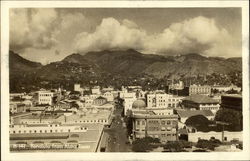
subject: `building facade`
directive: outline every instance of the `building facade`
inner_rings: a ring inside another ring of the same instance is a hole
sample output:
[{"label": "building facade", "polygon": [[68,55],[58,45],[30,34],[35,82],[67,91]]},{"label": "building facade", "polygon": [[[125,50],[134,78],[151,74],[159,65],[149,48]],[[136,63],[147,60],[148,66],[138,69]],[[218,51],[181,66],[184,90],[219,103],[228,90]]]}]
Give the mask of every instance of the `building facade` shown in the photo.
[{"label": "building facade", "polygon": [[147,94],[147,107],[150,108],[174,108],[179,107],[180,104],[182,99],[183,99],[183,97],[179,97],[177,96],[171,95],[164,93],[151,93]]},{"label": "building facade", "polygon": [[53,93],[49,91],[39,91],[38,94],[38,104],[47,104],[52,105],[52,103]]},{"label": "building facade", "polygon": [[188,97],[187,97],[182,100],[182,106],[187,109],[194,110],[211,110],[214,114],[220,109],[220,105],[218,101],[211,98],[207,96],[203,95],[192,95]]},{"label": "building facade", "polygon": [[193,95],[197,94],[204,95],[210,95],[211,93],[211,87],[206,85],[202,86],[198,85],[190,85],[189,88],[189,95]]},{"label": "building facade", "polygon": [[155,138],[159,138],[161,142],[174,141],[178,139],[177,135],[178,123],[178,117],[175,115],[161,115],[141,114],[133,114],[133,137],[134,139],[141,138],[148,136]]}]

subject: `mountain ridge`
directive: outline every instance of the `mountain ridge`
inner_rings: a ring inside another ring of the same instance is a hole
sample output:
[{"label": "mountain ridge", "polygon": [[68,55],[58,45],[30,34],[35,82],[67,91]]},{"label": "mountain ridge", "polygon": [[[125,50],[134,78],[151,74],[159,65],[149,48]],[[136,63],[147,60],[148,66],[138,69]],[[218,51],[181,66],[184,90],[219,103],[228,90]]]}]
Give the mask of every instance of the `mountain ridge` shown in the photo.
[{"label": "mountain ridge", "polygon": [[[96,52],[89,52],[83,55],[78,53],[74,53],[65,57],[63,60],[45,65],[43,65],[24,59],[18,60],[22,57],[17,54],[20,58],[12,60],[14,52],[10,51],[10,67],[17,66],[14,64],[19,64],[17,71],[21,67],[25,67],[25,71],[41,69],[46,67],[46,70],[50,70],[50,66],[62,64],[60,66],[72,64],[79,65],[83,68],[92,69],[92,72],[99,71],[103,70],[103,72],[114,74],[122,74],[126,76],[139,74],[143,73],[151,75],[160,78],[170,74],[185,75],[210,74],[214,72],[217,72],[225,74],[231,71],[240,70],[241,72],[241,65],[242,61],[241,58],[233,57],[235,58],[210,57],[206,57],[196,53],[189,53],[184,55],[174,56],[165,56],[149,54],[144,54],[132,49],[127,50],[119,51],[111,51],[107,50]],[[18,63],[14,63],[15,60]]]}]

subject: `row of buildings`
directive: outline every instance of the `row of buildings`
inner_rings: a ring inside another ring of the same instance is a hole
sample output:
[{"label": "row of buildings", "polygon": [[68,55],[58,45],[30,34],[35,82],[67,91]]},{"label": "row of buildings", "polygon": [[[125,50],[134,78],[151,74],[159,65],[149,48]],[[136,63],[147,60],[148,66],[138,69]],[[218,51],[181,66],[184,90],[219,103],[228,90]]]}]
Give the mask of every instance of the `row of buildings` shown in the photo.
[{"label": "row of buildings", "polygon": [[178,81],[180,82],[173,84],[173,83],[167,86],[166,91],[167,93],[171,93],[176,95],[183,96],[198,95],[196,94],[203,95],[209,95],[213,94],[213,91],[216,91],[222,93],[227,92],[232,90],[237,92],[239,93],[241,92],[241,88],[234,85],[233,84],[229,86],[215,85],[211,86],[207,85],[199,85],[193,84],[188,86],[184,86],[184,84],[182,81]]},{"label": "row of buildings", "polygon": [[[133,129],[132,135],[133,139],[142,138],[148,136],[159,138],[162,142],[178,140],[180,136],[179,131],[183,131],[183,128],[188,128],[185,124],[187,119],[193,116],[201,115],[212,121],[215,117],[217,112],[222,108],[232,109],[236,108],[238,110],[242,109],[242,97],[239,95],[221,95],[221,101],[215,99],[206,94],[192,94],[189,96],[181,96],[170,94],[168,94],[163,91],[156,91],[146,92],[138,89],[136,90],[125,90],[121,92],[120,96],[124,101],[124,115],[132,116],[133,124]],[[189,141],[197,141],[202,138],[194,134],[198,131],[195,129],[193,130],[185,130],[187,135],[190,133]],[[221,134],[217,132],[212,132],[206,136],[218,138]],[[223,135],[229,135],[225,137],[232,141],[233,132],[227,132]],[[238,140],[242,140],[241,132],[236,132],[237,134],[233,139]],[[204,91],[208,88],[206,87],[203,91]],[[205,139],[208,137],[202,137]],[[220,137],[219,140],[223,140]]]},{"label": "row of buildings", "polygon": [[[103,129],[110,126],[113,118],[114,104],[114,95],[108,91],[97,93],[92,93],[87,95],[74,91],[69,91],[59,89],[55,90],[42,90],[26,94],[25,93],[19,94],[10,94],[10,124],[9,128],[10,140],[10,151],[23,150],[35,150],[52,151],[55,149],[65,151],[93,152],[98,151],[98,147],[103,134]],[[29,104],[25,103],[29,101]]]}]

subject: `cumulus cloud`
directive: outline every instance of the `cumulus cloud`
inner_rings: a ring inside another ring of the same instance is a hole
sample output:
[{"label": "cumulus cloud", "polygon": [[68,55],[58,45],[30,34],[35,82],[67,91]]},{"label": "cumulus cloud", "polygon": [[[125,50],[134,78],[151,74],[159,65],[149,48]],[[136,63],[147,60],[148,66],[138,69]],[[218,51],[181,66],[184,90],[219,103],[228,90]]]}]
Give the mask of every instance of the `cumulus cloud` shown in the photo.
[{"label": "cumulus cloud", "polygon": [[61,11],[54,9],[19,9],[10,9],[10,49],[17,51],[23,50],[23,53],[33,51],[27,54],[32,54],[34,50],[27,50],[30,49],[38,49],[42,54],[42,50],[47,52],[53,56],[62,57],[71,52],[85,53],[90,51],[113,50],[134,49],[142,52],[146,54],[154,54],[171,55],[184,54],[193,52],[202,54],[208,56],[220,56],[229,57],[237,55],[241,55],[241,43],[234,39],[230,33],[225,28],[219,27],[214,19],[201,16],[174,23],[166,27],[162,32],[150,34],[139,25],[128,19],[118,20],[111,17],[102,19],[100,24],[96,26],[97,20],[87,17],[81,12],[71,12]]},{"label": "cumulus cloud", "polygon": [[140,29],[136,23],[126,19],[121,22],[113,18],[107,18],[103,19],[100,25],[96,27],[96,29],[94,33],[83,32],[78,35],[75,40],[75,47],[78,52],[84,53],[90,51],[98,51],[108,49],[126,49],[130,48],[134,49],[139,50],[145,53],[156,54],[164,54],[168,55],[183,54],[194,52],[202,54],[208,56],[222,56],[229,57],[235,55],[238,51],[237,55],[242,55],[238,53],[241,52],[239,46],[237,46],[233,38],[226,29],[218,27],[214,19],[199,16],[185,21],[171,24],[169,27],[165,28],[163,32],[151,35],[147,34],[143,29]]},{"label": "cumulus cloud", "polygon": [[120,22],[113,18],[106,18],[104,19],[103,19],[100,25],[96,27],[96,28],[95,32],[91,33],[83,32],[78,35],[77,36],[75,40],[75,47],[79,53],[80,52],[97,51],[108,49],[125,49],[129,48],[138,49],[142,49],[144,40],[147,33],[143,30],[139,30],[135,24],[131,21],[125,20],[122,25]]},{"label": "cumulus cloud", "polygon": [[55,44],[56,43],[56,39],[54,37],[53,33],[54,25],[53,25],[57,17],[57,12],[53,9],[23,9],[19,8],[21,9],[11,9],[10,12],[10,48],[16,50],[18,50],[27,48],[31,47],[38,48],[49,48]]}]

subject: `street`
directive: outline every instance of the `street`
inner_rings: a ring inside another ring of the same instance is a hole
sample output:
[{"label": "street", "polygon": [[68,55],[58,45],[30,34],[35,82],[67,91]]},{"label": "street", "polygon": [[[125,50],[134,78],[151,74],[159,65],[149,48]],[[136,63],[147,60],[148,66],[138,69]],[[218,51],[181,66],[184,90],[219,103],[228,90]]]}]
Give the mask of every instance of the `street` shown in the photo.
[{"label": "street", "polygon": [[127,140],[128,142],[127,136],[127,132],[126,127],[123,126],[123,122],[121,118],[121,116],[122,108],[116,108],[114,111],[114,119],[111,125],[110,129],[106,129],[103,131],[107,133],[109,137],[108,138],[107,152],[130,152],[131,146],[130,144],[126,144]]}]

